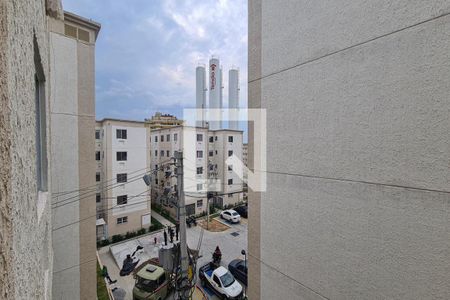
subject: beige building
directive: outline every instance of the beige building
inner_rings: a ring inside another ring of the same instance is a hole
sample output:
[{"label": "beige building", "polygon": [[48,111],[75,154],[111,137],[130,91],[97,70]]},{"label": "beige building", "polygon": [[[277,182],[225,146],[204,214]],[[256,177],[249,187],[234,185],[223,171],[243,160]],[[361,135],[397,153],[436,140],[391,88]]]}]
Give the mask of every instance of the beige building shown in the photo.
[{"label": "beige building", "polygon": [[[95,209],[91,199],[81,200],[77,191],[92,186],[94,177],[88,175],[94,157],[86,152],[93,151],[94,144],[90,141],[94,131],[94,56],[93,47],[100,25],[69,13],[63,13],[61,2],[52,0],[31,2],[18,0],[0,2],[0,128],[0,234],[0,299],[96,299],[95,268],[95,232],[92,228],[95,221]],[[67,26],[79,28],[76,39],[66,32]],[[63,203],[63,193],[67,196],[69,191],[73,197]]]},{"label": "beige building", "polygon": [[159,169],[152,182],[152,197],[155,203],[164,204],[175,216],[176,212],[175,206],[176,202],[177,182],[174,171],[174,166],[168,163],[173,162],[174,151],[184,151],[184,182],[186,209],[187,215],[196,215],[206,211],[207,203],[206,192],[213,190],[218,192],[219,196],[214,199],[214,204],[221,207],[242,201],[242,179],[236,173],[232,166],[228,166],[225,161],[229,156],[234,155],[241,159],[242,155],[242,131],[228,130],[211,130],[201,127],[177,126],[172,128],[152,130],[151,135],[151,169]]},{"label": "beige building", "polygon": [[[446,1],[422,1],[416,0],[380,1],[273,1],[249,0],[249,108],[263,108],[267,110],[267,178],[267,192],[249,194],[249,299],[450,299],[449,263],[450,259],[450,186],[449,157],[450,149],[449,94],[450,58],[450,3]],[[249,165],[253,166],[253,129],[249,123]]]},{"label": "beige building", "polygon": [[91,189],[95,187],[94,146],[93,136],[95,129],[95,42],[100,29],[100,24],[65,11],[63,19],[49,19],[49,26],[51,87],[48,94],[50,98],[51,158],[51,174],[53,201],[52,219],[54,260],[53,269],[53,299],[95,299],[96,292],[95,194]]},{"label": "beige building", "polygon": [[155,113],[150,119],[145,119],[145,122],[148,127],[151,130],[166,128],[183,125],[183,120],[178,120],[175,116],[168,114],[163,114],[159,112]]},{"label": "beige building", "polygon": [[97,239],[102,240],[118,234],[125,234],[129,231],[134,231],[144,228],[148,228],[151,224],[151,216],[150,187],[147,186],[142,178],[146,174],[150,174],[148,167],[150,163],[150,130],[144,122],[113,119],[104,119],[96,122],[95,142],[96,172],[96,179],[98,183],[97,192]]}]

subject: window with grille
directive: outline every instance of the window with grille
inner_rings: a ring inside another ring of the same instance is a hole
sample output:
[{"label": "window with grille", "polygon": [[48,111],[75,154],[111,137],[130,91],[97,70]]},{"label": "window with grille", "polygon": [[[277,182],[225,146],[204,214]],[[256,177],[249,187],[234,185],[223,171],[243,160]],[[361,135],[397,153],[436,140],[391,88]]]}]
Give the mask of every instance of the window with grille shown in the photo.
[{"label": "window with grille", "polygon": [[117,182],[119,183],[123,183],[127,182],[127,173],[119,173],[118,175],[117,173],[116,179],[117,177]]},{"label": "window with grille", "polygon": [[127,204],[127,195],[120,195],[122,196],[117,196],[117,205],[123,205]]},{"label": "window with grille", "polygon": [[119,152],[118,153],[117,151],[116,156],[117,161],[126,161],[127,159],[127,152],[123,151]]},{"label": "window with grille", "polygon": [[116,132],[116,138],[119,139],[127,139],[127,130],[125,129],[117,129]]}]

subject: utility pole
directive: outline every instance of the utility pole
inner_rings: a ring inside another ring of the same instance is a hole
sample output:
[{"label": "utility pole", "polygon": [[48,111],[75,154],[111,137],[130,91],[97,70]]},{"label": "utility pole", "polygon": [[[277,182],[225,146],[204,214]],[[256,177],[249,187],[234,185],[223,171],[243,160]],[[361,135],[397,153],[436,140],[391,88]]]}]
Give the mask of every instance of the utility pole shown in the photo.
[{"label": "utility pole", "polygon": [[183,171],[183,151],[176,151],[175,153],[177,182],[178,190],[178,203],[179,215],[180,237],[180,246],[181,268],[180,288],[179,295],[179,299],[185,300],[189,299],[190,293],[190,284],[188,276],[189,261],[188,256],[187,248],[186,225],[186,210],[185,203]]}]

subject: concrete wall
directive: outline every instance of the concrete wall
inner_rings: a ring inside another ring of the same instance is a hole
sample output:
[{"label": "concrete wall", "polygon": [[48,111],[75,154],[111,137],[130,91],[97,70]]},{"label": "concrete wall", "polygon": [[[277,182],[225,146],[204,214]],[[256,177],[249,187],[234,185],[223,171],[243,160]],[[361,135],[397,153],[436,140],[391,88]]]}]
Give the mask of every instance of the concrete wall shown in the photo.
[{"label": "concrete wall", "polygon": [[[447,100],[450,88],[446,81],[450,73],[450,5],[448,1],[359,1],[287,1],[282,5],[276,1],[251,0],[249,10],[249,106],[267,108],[268,191],[260,195],[250,194],[250,227],[258,237],[249,241],[251,277],[260,277],[260,284],[250,279],[250,296],[259,299],[449,299],[448,269],[450,238],[449,228],[450,196],[448,157],[450,147],[448,114],[450,105]],[[252,150],[250,137],[249,160]]]},{"label": "concrete wall", "polygon": [[[64,25],[65,21],[51,22],[50,42],[51,46],[51,71],[53,75],[52,80],[51,101],[52,173],[54,199],[53,220],[54,277],[53,292],[53,299],[94,299],[96,295],[96,268],[95,193],[85,190],[95,186],[94,140],[95,116],[94,61],[94,44],[86,43],[64,35]],[[91,36],[95,36],[94,31],[90,31]],[[66,191],[75,191],[66,195]]]},{"label": "concrete wall", "polygon": [[[38,64],[42,69],[42,74],[45,78],[45,88],[48,92],[50,85],[50,77],[48,65],[48,43],[45,1],[17,1],[0,1],[0,169],[0,299],[51,299],[52,265],[50,195],[47,191],[38,192],[37,182],[35,79]],[[45,97],[47,125],[50,121],[48,110],[48,98]],[[34,64],[36,56],[38,63]],[[47,187],[51,188],[51,181]],[[49,132],[47,127],[47,138]]]}]

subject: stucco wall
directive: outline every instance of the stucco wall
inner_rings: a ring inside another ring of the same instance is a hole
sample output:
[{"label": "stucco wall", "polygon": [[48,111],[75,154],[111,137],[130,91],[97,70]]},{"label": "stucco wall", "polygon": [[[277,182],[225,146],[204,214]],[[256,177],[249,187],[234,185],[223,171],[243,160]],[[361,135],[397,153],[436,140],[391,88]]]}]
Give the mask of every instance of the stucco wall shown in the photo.
[{"label": "stucco wall", "polygon": [[[1,1],[0,6],[0,95],[1,102],[0,121],[0,238],[0,299],[51,299],[52,263],[51,230],[50,219],[49,194],[43,193],[38,198],[36,175],[36,124],[35,101],[35,50],[39,49],[39,54],[44,73],[48,80],[48,42],[45,7],[44,1]],[[46,91],[50,85],[47,79]],[[51,120],[47,116],[47,123]]]},{"label": "stucco wall", "polygon": [[[250,225],[260,237],[249,241],[250,263],[250,277],[261,277],[260,285],[250,280],[250,295],[265,299],[450,299],[449,260],[450,235],[449,231],[450,195],[448,164],[450,124],[448,120],[450,87],[447,83],[450,72],[450,4],[446,1],[287,1],[282,5],[276,1],[251,1],[249,42],[254,41],[249,47],[249,105],[267,109],[268,191],[261,194],[260,202],[254,203],[258,195],[250,194]],[[260,215],[254,216],[252,210],[258,211]]]}]

